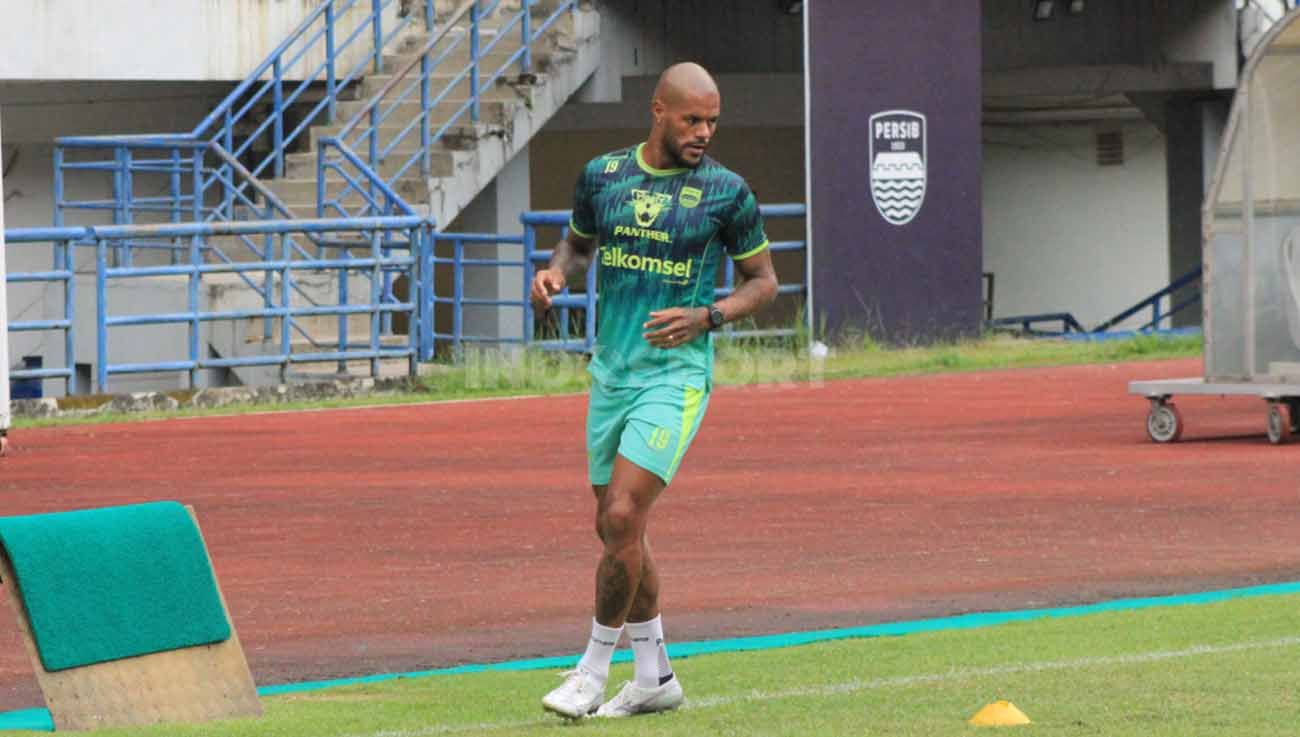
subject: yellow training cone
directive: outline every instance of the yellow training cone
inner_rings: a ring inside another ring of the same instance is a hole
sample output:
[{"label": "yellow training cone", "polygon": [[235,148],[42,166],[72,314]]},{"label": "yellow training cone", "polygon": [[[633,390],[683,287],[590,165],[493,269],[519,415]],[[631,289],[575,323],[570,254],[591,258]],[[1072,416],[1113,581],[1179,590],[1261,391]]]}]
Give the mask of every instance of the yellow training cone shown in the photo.
[{"label": "yellow training cone", "polygon": [[1030,724],[1030,720],[1022,711],[1009,701],[1003,700],[998,700],[983,707],[968,720],[969,724],[977,726],[1010,726]]}]

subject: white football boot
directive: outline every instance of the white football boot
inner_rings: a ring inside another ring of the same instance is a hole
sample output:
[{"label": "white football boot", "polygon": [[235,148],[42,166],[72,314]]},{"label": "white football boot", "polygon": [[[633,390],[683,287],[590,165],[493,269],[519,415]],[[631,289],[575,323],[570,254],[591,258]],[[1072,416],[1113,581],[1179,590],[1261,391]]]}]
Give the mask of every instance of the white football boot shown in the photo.
[{"label": "white football boot", "polygon": [[604,699],[605,684],[592,675],[580,669],[576,669],[562,674],[565,679],[563,683],[545,696],[541,701],[546,710],[571,719],[578,719],[589,715],[600,707]]},{"label": "white football boot", "polygon": [[626,682],[615,697],[599,707],[594,716],[613,718],[629,717],[634,715],[668,711],[678,708],[684,701],[683,691],[675,675],[669,681],[656,687],[646,688],[638,686],[633,682]]}]

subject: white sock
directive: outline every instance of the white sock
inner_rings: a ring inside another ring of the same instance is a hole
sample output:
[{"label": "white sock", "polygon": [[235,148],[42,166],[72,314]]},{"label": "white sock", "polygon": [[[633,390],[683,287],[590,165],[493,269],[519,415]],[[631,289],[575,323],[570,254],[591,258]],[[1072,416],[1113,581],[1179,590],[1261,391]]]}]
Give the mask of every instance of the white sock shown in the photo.
[{"label": "white sock", "polygon": [[608,679],[611,659],[621,634],[623,627],[613,628],[603,626],[593,618],[591,635],[585,652],[578,664],[578,668],[598,678],[602,683]]},{"label": "white sock", "polygon": [[668,659],[664,637],[661,616],[656,616],[653,620],[639,623],[627,622],[626,627],[634,655],[635,681],[637,686],[644,688],[653,688],[661,685],[671,678],[673,673]]}]

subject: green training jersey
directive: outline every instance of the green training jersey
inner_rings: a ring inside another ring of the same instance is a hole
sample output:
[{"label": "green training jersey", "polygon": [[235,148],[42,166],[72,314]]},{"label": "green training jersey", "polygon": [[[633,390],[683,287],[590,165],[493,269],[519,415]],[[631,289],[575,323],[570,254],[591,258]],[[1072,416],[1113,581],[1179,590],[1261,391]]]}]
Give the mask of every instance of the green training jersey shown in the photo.
[{"label": "green training jersey", "polygon": [[718,268],[724,256],[739,260],[758,254],[769,245],[754,195],[742,178],[706,155],[696,168],[656,169],[644,162],[642,144],[599,156],[586,165],[577,183],[570,227],[575,234],[594,239],[597,246],[593,260],[597,273],[598,306],[596,347],[589,369],[595,379],[608,386],[641,386],[668,381],[703,386],[711,377],[713,356],[711,332],[673,349],[655,348],[642,337],[651,312],[667,308],[709,306],[714,302]]}]

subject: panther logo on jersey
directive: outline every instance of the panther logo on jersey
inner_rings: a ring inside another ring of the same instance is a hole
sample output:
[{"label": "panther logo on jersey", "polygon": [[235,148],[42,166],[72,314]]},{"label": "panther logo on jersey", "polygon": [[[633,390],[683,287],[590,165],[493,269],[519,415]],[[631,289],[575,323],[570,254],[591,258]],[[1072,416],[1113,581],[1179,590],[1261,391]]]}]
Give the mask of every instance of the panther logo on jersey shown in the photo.
[{"label": "panther logo on jersey", "polygon": [[634,212],[637,224],[645,229],[652,226],[657,220],[665,207],[670,205],[672,201],[671,195],[651,192],[639,189],[632,189]]}]

